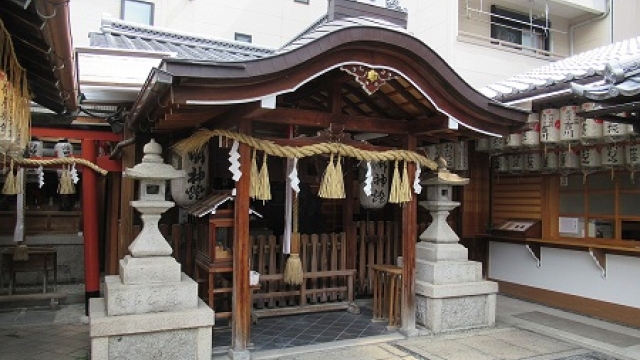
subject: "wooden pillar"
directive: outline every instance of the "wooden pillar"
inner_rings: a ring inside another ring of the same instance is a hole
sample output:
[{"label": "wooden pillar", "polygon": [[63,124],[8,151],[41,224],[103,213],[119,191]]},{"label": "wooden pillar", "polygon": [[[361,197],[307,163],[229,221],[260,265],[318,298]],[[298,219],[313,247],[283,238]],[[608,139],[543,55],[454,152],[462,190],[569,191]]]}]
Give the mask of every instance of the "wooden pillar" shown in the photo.
[{"label": "wooden pillar", "polygon": [[[97,176],[94,171],[85,168],[82,175],[82,200],[83,222],[84,250],[85,295],[85,311],[88,315],[88,306],[89,298],[100,297],[100,270],[98,240],[98,213],[97,190]],[[94,140],[85,138],[82,142],[82,158],[90,162],[95,163],[97,158],[96,144]]]},{"label": "wooden pillar", "polygon": [[[133,221],[134,211],[129,202],[134,201],[135,187],[135,181],[128,179],[121,182],[120,220],[117,253],[117,260],[121,259],[128,254],[128,247],[134,239],[133,232]],[[122,170],[136,166],[135,158],[136,156],[136,145],[134,144],[122,149]],[[125,127],[125,133],[124,138],[128,139],[135,134]]]},{"label": "wooden pillar", "polygon": [[[239,146],[241,179],[236,182],[236,197],[234,203],[235,210],[234,221],[233,266],[232,326],[232,342],[229,356],[233,358],[245,358],[250,338],[250,320],[252,307],[249,280],[249,260],[250,254],[249,231],[250,178],[251,150],[249,146],[241,143]],[[239,126],[239,133],[251,135],[251,123],[245,120]]]},{"label": "wooden pillar", "polygon": [[[402,300],[401,304],[402,324],[401,331],[408,335],[414,335],[416,332],[416,309],[415,278],[416,258],[417,226],[417,195],[413,194],[411,201],[403,205],[402,212],[402,254],[403,258],[402,287]],[[416,151],[417,140],[415,135],[408,135],[406,141],[406,150]],[[415,173],[416,166],[415,163],[409,163],[408,168],[408,174],[412,178]]]},{"label": "wooden pillar", "polygon": [[119,215],[121,195],[122,175],[120,172],[114,173],[113,172],[108,174],[107,183],[109,187],[107,192],[108,196],[107,200],[107,211],[106,209],[107,220],[105,232],[105,240],[107,245],[105,247],[105,273],[108,275],[117,275],[119,270],[118,245],[118,241],[119,235],[118,231]]},{"label": "wooden pillar", "polygon": [[343,219],[343,228],[345,232],[346,249],[347,257],[347,264],[346,262],[347,269],[355,269],[356,267],[357,246],[355,226],[353,222],[354,206],[354,190],[353,184],[354,178],[354,172],[352,171],[353,161],[349,158],[345,158],[345,168],[349,170],[345,173],[345,189],[346,203],[344,204]]}]

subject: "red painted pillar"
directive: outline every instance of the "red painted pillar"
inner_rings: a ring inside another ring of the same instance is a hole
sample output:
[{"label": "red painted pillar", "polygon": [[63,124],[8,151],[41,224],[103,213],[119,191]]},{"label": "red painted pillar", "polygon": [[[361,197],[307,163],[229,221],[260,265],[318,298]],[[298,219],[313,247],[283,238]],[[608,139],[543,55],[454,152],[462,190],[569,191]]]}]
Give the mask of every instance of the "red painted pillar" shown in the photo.
[{"label": "red painted pillar", "polygon": [[[98,237],[98,219],[97,196],[97,175],[92,169],[84,168],[82,175],[82,201],[83,223],[84,247],[85,287],[85,311],[88,315],[88,306],[89,298],[100,297],[100,277],[99,260]],[[96,145],[95,141],[90,139],[82,139],[82,157],[90,162],[95,163],[97,158]]]}]

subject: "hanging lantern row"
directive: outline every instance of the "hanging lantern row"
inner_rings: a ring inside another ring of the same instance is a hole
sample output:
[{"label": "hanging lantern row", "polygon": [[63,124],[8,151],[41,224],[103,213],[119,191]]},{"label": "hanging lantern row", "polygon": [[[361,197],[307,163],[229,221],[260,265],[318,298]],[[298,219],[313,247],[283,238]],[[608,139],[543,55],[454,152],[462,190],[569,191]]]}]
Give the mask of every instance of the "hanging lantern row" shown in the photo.
[{"label": "hanging lantern row", "polygon": [[536,148],[542,146],[546,148],[551,148],[561,146],[570,147],[575,144],[591,145],[601,143],[614,143],[623,141],[635,135],[632,125],[612,122],[589,118],[583,118],[577,115],[578,112],[597,109],[599,105],[594,103],[585,103],[580,106],[576,105],[563,106],[559,109],[549,108],[544,109],[539,113],[530,114],[524,130],[512,133],[502,138],[493,138],[479,139],[476,144],[476,151],[497,153],[522,148]]},{"label": "hanging lantern row", "polygon": [[494,170],[499,173],[554,173],[558,172],[569,173],[584,170],[594,171],[608,169],[624,169],[635,170],[640,168],[640,144],[623,145],[614,143],[609,143],[604,145],[578,149],[577,147],[558,150],[552,150],[528,153],[504,154],[494,157]]},{"label": "hanging lantern row", "polygon": [[469,159],[468,152],[469,146],[468,141],[460,141],[456,142],[452,142],[429,145],[423,148],[427,158],[434,160],[441,157],[446,161],[448,169],[456,171],[467,171],[469,168]]}]

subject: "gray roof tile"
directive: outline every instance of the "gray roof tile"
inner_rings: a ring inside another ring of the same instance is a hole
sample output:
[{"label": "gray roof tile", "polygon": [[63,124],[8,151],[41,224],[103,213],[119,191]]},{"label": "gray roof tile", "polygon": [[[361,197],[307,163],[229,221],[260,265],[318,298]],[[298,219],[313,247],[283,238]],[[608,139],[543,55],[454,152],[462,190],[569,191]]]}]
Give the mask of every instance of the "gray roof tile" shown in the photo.
[{"label": "gray roof tile", "polygon": [[570,82],[591,77],[602,76],[608,63],[640,54],[640,36],[609,45],[601,47],[554,62],[544,66],[479,89],[485,95],[496,100],[507,101],[513,97],[526,97],[528,92],[541,89],[560,84],[568,87]]}]

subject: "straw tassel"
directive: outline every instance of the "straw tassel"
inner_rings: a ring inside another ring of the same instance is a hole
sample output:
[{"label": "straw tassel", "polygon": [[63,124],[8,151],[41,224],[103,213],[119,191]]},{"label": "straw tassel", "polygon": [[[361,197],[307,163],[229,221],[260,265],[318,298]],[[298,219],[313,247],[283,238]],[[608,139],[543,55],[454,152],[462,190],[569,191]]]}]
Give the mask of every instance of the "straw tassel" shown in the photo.
[{"label": "straw tassel", "polygon": [[259,173],[259,177],[258,194],[257,199],[265,201],[271,200],[271,193],[269,179],[269,175],[267,163],[267,156],[266,152],[263,156],[263,163]]},{"label": "straw tassel", "polygon": [[333,185],[332,189],[333,191],[332,198],[337,199],[343,199],[346,197],[345,192],[342,166],[341,163],[341,156],[338,156],[337,163],[335,167],[334,174]]},{"label": "straw tassel", "polygon": [[333,153],[330,156],[329,162],[326,169],[319,189],[318,196],[322,198],[331,198],[331,185],[334,181],[333,179],[335,175],[335,169],[333,161]]},{"label": "straw tassel", "polygon": [[299,215],[298,217],[299,203],[299,198],[297,192],[294,196],[292,207],[292,223],[291,246],[291,252],[285,266],[284,275],[284,282],[290,285],[298,285],[302,284],[304,277],[303,268],[299,254],[300,252],[300,235],[298,231]]},{"label": "straw tassel", "polygon": [[396,159],[395,163],[390,192],[389,199],[389,203],[399,203],[401,202],[400,198],[401,188],[401,181],[398,168],[398,162]]},{"label": "straw tassel", "polygon": [[61,175],[59,184],[58,189],[58,193],[62,195],[75,194],[75,187],[71,178],[69,170],[67,166],[63,166],[63,171]]},{"label": "straw tassel", "polygon": [[402,178],[400,186],[400,196],[399,200],[403,203],[410,202],[412,197],[409,180],[407,165],[407,161],[404,161],[404,164]]},{"label": "straw tassel", "polygon": [[15,176],[13,172],[14,165],[12,160],[10,164],[10,168],[7,174],[5,181],[5,183],[2,189],[2,193],[8,195],[14,195],[16,194],[15,189],[15,180],[16,182]]},{"label": "straw tassel", "polygon": [[257,153],[256,149],[253,149],[251,169],[250,172],[250,197],[256,199],[259,193],[259,174],[257,164]]}]

